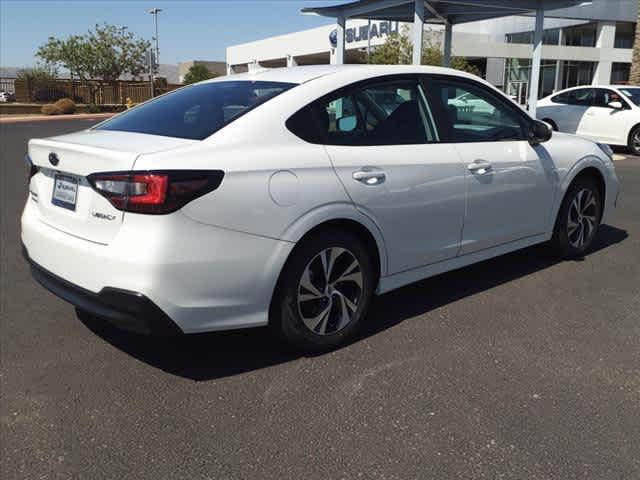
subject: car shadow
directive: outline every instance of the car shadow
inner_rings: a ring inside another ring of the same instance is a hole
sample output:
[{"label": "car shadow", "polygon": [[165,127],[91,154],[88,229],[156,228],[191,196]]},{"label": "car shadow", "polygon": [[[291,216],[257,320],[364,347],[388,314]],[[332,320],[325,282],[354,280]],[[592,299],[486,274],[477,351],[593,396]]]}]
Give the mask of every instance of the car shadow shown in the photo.
[{"label": "car shadow", "polygon": [[[300,353],[290,351],[275,339],[267,328],[259,328],[227,332],[218,332],[166,338],[145,336],[122,331],[92,316],[78,312],[78,316],[88,329],[118,349],[145,363],[172,374],[197,381],[203,381],[226,377],[291,361],[300,357]],[[562,261],[549,255],[546,244],[532,247],[429,278],[375,298],[365,328],[351,344],[390,328],[408,318],[423,314],[467,296],[488,290],[502,284],[552,266]],[[624,241],[628,235],[626,231],[603,224],[592,249],[593,253]]]}]

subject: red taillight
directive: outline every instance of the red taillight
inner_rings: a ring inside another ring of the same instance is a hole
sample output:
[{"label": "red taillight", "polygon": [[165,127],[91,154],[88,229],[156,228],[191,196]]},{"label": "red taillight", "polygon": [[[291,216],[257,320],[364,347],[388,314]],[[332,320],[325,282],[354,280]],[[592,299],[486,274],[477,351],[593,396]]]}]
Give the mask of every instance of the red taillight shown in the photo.
[{"label": "red taillight", "polygon": [[87,178],[95,190],[109,200],[115,208],[125,211],[150,214],[166,214],[177,210],[192,200],[216,189],[220,184],[224,175],[222,171],[153,171],[149,172],[116,172],[92,174]]}]

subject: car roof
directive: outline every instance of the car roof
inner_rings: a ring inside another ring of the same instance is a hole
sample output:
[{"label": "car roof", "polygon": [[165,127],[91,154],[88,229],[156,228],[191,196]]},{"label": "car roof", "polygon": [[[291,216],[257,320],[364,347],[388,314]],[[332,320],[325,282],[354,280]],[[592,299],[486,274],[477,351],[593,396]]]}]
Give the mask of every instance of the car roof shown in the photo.
[{"label": "car roof", "polygon": [[611,89],[632,88],[640,88],[639,86],[633,85],[611,84],[593,84],[588,85],[583,85],[571,87],[564,89],[556,91],[548,96],[554,96],[562,93],[580,89],[595,88],[607,88]]},{"label": "car roof", "polygon": [[372,77],[381,75],[418,73],[445,74],[475,78],[473,75],[449,68],[430,66],[398,65],[317,65],[264,69],[260,69],[250,72],[219,77],[205,82],[230,81],[239,80],[283,82],[301,84],[324,76],[341,73],[346,75],[350,72],[369,73]]}]

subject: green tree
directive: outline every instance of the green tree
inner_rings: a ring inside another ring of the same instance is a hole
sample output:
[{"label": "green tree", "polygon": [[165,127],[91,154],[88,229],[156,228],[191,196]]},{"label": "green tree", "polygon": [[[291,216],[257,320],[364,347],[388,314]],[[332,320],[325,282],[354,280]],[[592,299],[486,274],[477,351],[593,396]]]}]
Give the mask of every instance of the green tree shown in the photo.
[{"label": "green tree", "polygon": [[209,71],[205,65],[199,64],[195,64],[190,67],[188,71],[184,77],[183,84],[187,85],[209,79],[215,77],[216,75]]},{"label": "green tree", "polygon": [[28,92],[30,102],[33,100],[34,95],[38,90],[50,88],[54,83],[57,77],[57,70],[52,65],[40,64],[35,67],[22,69],[17,74],[16,80],[25,81]]},{"label": "green tree", "polygon": [[[374,64],[410,64],[412,61],[413,47],[412,42],[409,38],[406,30],[400,33],[394,33],[388,36],[386,42],[372,51],[367,60],[367,63]],[[439,44],[434,45],[425,41],[423,44],[421,64],[440,66],[443,64],[443,55]],[[478,75],[480,74],[479,70],[473,65],[469,64],[463,57],[452,57],[450,65],[452,68]]]},{"label": "green tree", "polygon": [[128,74],[137,77],[147,70],[146,53],[150,45],[148,41],[142,39],[138,39],[130,32],[124,33],[117,26],[106,24],[96,25],[94,30],[90,30],[84,35],[73,35],[63,39],[49,37],[48,41],[38,49],[37,55],[47,63],[67,69],[89,87],[95,103],[95,88],[90,80],[97,80],[108,83],[114,82],[123,75]]},{"label": "green tree", "polygon": [[367,63],[374,64],[410,64],[412,56],[412,44],[406,33],[399,34],[395,32],[387,37],[385,43],[373,49],[367,59]]}]

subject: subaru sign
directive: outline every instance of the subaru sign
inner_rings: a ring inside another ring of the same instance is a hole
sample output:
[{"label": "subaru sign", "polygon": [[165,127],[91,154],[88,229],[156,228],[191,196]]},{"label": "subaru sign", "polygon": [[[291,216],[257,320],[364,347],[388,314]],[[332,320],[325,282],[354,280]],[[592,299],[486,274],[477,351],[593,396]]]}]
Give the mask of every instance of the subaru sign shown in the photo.
[{"label": "subaru sign", "polygon": [[[376,23],[372,23],[369,31],[369,25],[364,25],[357,27],[345,28],[345,42],[350,43],[369,40],[369,39],[385,37],[393,33],[398,33],[398,24],[390,21],[384,21]],[[329,35],[329,41],[333,47],[337,47],[337,30],[332,30]]]}]

